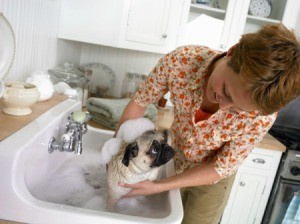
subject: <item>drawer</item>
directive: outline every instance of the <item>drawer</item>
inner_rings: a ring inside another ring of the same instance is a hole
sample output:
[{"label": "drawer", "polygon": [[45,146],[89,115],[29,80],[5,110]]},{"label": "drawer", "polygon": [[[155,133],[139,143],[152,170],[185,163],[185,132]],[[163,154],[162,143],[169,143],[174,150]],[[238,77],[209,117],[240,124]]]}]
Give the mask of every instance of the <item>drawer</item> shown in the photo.
[{"label": "drawer", "polygon": [[249,167],[254,168],[267,170],[271,169],[272,165],[272,164],[274,161],[274,156],[270,155],[266,155],[257,153],[250,153],[248,157],[247,157],[243,163],[244,168],[245,167]]}]

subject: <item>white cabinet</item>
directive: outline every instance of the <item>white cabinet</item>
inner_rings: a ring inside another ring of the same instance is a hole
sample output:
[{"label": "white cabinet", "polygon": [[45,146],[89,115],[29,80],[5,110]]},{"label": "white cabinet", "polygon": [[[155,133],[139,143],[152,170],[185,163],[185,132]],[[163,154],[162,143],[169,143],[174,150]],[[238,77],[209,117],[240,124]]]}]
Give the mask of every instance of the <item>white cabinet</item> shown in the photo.
[{"label": "white cabinet", "polygon": [[237,172],[227,205],[222,216],[221,224],[260,224],[262,220],[263,216],[276,174],[281,157],[281,152],[277,151],[255,148],[251,154],[247,158]]},{"label": "white cabinet", "polygon": [[163,46],[168,36],[167,34],[168,24],[170,13],[171,0],[160,1],[160,0],[143,1],[137,0],[131,0],[127,22],[124,27],[126,26],[125,40],[130,41],[149,44],[159,46]]},{"label": "white cabinet", "polygon": [[177,45],[178,36],[187,20],[189,8],[189,0],[114,0],[107,1],[103,0],[62,0],[61,13],[58,37],[60,38],[114,47],[161,53],[165,53],[175,48]]},{"label": "white cabinet", "polygon": [[107,0],[62,0],[61,7],[59,28],[58,35],[59,38],[96,44],[101,43],[108,46],[116,45],[118,39],[117,36],[120,25],[117,18],[121,18],[123,5],[123,1],[113,0],[105,1]]},{"label": "white cabinet", "polygon": [[[288,27],[293,29],[297,27],[297,23],[300,13],[300,0],[264,0],[271,3],[271,13],[267,18],[251,15],[249,12],[249,7],[252,0],[214,0],[214,4],[212,6],[208,6],[200,4],[191,4],[187,28],[187,31],[184,36],[186,37],[181,40],[186,43],[185,38],[190,39],[191,35],[199,36],[199,42],[194,41],[194,44],[199,44],[204,45],[221,50],[227,50],[239,40],[242,34],[251,32],[255,32],[262,26],[266,24],[273,24],[282,22],[284,24]],[[210,16],[211,20],[200,20],[203,15]],[[201,21],[210,21],[210,25],[204,22]]]}]

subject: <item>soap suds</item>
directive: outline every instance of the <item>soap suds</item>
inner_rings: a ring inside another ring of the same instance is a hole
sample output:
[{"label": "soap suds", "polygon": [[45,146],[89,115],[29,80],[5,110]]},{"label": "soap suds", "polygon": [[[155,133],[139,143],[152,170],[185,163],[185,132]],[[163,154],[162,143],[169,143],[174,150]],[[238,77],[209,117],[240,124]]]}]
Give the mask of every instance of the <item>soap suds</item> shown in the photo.
[{"label": "soap suds", "polygon": [[[138,121],[134,121],[134,125],[127,123],[126,131],[122,128],[118,137],[106,143],[108,147],[104,151],[96,150],[93,148],[85,148],[83,154],[79,156],[75,155],[64,162],[64,164],[34,187],[31,190],[32,195],[40,200],[54,203],[67,205],[100,211],[106,211],[106,200],[108,190],[106,168],[106,164],[110,159],[112,154],[116,153],[123,139],[126,139],[126,142],[131,141],[146,130],[154,129],[154,124],[148,120],[142,119]],[[162,218],[168,216],[170,212],[168,194],[165,192],[160,194],[144,197],[121,199],[116,206],[115,213],[152,218]],[[110,148],[112,152],[108,152]]]},{"label": "soap suds", "polygon": [[[87,156],[85,163],[80,159],[78,160],[79,157],[74,155],[74,158],[65,162],[65,164],[33,189],[31,193],[37,198],[44,201],[95,210],[100,211],[106,211],[106,200],[108,189],[107,183],[106,166],[97,164],[90,164]],[[126,199],[121,199],[116,206],[115,213],[152,218],[161,218],[166,217],[169,213],[168,202],[168,196],[166,192],[161,194],[145,197],[130,198]]]}]

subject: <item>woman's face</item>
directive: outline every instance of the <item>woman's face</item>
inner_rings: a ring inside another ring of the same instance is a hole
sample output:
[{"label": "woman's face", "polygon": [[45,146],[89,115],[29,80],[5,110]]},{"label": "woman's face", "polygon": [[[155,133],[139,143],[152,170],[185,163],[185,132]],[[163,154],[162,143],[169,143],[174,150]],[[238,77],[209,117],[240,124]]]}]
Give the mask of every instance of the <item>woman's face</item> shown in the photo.
[{"label": "woman's face", "polygon": [[253,111],[257,109],[251,99],[251,94],[250,90],[246,88],[245,82],[242,82],[242,78],[239,74],[235,73],[231,67],[227,65],[228,58],[223,58],[225,59],[220,59],[215,63],[214,68],[208,80],[206,91],[206,97],[210,102],[219,104],[219,107],[222,111],[231,107],[237,111],[241,110],[244,111]]}]

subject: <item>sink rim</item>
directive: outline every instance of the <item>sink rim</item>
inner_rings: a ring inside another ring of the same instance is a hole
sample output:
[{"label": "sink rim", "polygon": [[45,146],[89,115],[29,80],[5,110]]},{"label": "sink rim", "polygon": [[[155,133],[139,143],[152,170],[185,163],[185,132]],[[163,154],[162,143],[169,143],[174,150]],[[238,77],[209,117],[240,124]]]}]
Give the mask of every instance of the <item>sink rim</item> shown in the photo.
[{"label": "sink rim", "polygon": [[[28,144],[32,144],[36,137],[31,137],[30,140],[26,140],[25,138],[31,135],[36,136],[45,129],[39,130],[40,126],[46,127],[63,118],[66,114],[76,109],[81,108],[81,104],[72,100],[66,100],[51,109],[26,126],[22,129],[6,139],[3,145],[6,146],[13,142],[17,147],[11,150],[4,150],[9,151],[6,156],[13,157],[13,162],[6,176],[11,185],[12,189],[8,189],[8,193],[13,193],[11,203],[8,203],[8,207],[1,212],[0,213],[0,217],[4,219],[18,221],[34,223],[39,219],[42,218],[44,223],[53,223],[52,218],[47,221],[44,217],[58,216],[68,220],[71,214],[72,218],[70,222],[66,220],[66,223],[74,223],[74,220],[78,220],[78,223],[83,223],[102,220],[103,221],[107,220],[110,224],[116,221],[116,223],[143,223],[148,222],[181,223],[183,215],[183,209],[179,190],[172,190],[168,192],[171,213],[166,217],[153,219],[144,217],[140,217],[121,214],[115,215],[117,214],[104,211],[98,211],[84,208],[80,208],[67,205],[57,204],[40,200],[31,195],[25,183],[25,172],[23,172],[21,176],[19,170],[22,169],[22,154]],[[14,216],[10,216],[4,212],[16,206],[22,208],[20,214],[13,213]],[[169,176],[175,174],[174,163],[167,163],[167,175]],[[88,126],[89,130],[99,131],[110,134],[113,133],[112,131],[104,130]],[[36,214],[37,217],[29,218],[28,216],[28,212]],[[53,119],[49,123],[49,115]],[[4,142],[0,142],[1,146]]]}]

